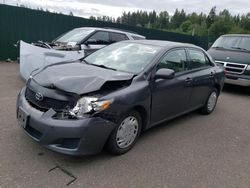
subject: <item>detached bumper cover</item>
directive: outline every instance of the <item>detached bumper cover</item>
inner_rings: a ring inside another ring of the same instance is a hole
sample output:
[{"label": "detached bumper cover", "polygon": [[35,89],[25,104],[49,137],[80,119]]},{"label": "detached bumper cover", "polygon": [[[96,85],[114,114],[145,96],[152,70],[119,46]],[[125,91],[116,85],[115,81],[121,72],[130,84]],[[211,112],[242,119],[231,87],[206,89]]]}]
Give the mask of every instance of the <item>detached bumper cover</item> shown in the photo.
[{"label": "detached bumper cover", "polygon": [[78,120],[59,120],[51,118],[57,113],[52,109],[51,109],[46,112],[42,112],[36,109],[29,105],[24,96],[24,88],[20,94],[17,100],[17,108],[21,108],[27,112],[29,116],[27,124],[25,128],[23,128],[28,135],[42,145],[51,150],[62,153],[72,155],[89,155],[98,153],[102,151],[103,147],[107,140],[111,132],[116,125],[114,123],[99,117],[95,117],[82,119]]},{"label": "detached bumper cover", "polygon": [[230,84],[242,86],[249,86],[250,88],[250,76],[246,75],[239,75],[231,74],[227,74],[225,79],[225,83]]}]

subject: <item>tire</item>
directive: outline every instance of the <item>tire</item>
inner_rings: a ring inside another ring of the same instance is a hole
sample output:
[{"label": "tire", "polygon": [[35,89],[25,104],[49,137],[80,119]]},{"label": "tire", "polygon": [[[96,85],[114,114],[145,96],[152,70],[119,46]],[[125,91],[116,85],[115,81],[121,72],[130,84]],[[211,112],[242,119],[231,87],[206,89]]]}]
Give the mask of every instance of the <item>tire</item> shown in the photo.
[{"label": "tire", "polygon": [[216,106],[218,98],[218,93],[217,89],[213,88],[215,89],[212,89],[207,98],[206,102],[202,108],[200,109],[201,113],[206,115],[211,114],[214,110]]},{"label": "tire", "polygon": [[120,155],[125,153],[129,151],[135,144],[141,132],[142,122],[142,120],[140,114],[136,111],[131,111],[121,118],[119,122],[118,121],[118,126],[113,130],[108,140],[107,145],[107,150],[111,153],[116,155]]}]

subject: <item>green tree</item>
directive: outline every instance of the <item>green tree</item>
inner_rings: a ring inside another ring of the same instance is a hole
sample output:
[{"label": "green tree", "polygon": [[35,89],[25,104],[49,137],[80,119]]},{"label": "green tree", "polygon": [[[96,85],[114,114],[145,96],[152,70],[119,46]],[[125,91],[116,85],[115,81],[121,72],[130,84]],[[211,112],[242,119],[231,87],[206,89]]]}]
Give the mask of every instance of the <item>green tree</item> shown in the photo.
[{"label": "green tree", "polygon": [[230,33],[231,29],[236,25],[234,21],[232,16],[230,15],[229,11],[225,9],[221,12],[220,12],[215,21],[211,26],[210,29],[210,35],[216,36],[217,37],[224,34],[229,33]]},{"label": "green tree", "polygon": [[184,10],[182,9],[180,12],[177,8],[174,14],[171,19],[171,28],[174,29],[179,28],[182,23],[186,20],[186,14]]},{"label": "green tree", "polygon": [[191,33],[189,32],[193,29],[192,25],[193,26],[192,22],[189,20],[184,21],[181,25],[180,28],[184,33]]},{"label": "green tree", "polygon": [[250,13],[246,14],[248,15],[242,15],[241,19],[239,23],[242,28],[246,30],[250,30]]},{"label": "green tree", "polygon": [[96,20],[96,17],[94,16],[90,16],[89,19],[94,20]]},{"label": "green tree", "polygon": [[208,28],[215,22],[216,16],[216,6],[212,7],[212,8],[209,13],[206,19],[206,23]]},{"label": "green tree", "polygon": [[163,29],[169,29],[169,25],[170,21],[169,23],[170,19],[169,14],[167,11],[164,11],[160,12],[158,17],[157,18],[157,22],[156,20],[157,26],[158,28]]}]

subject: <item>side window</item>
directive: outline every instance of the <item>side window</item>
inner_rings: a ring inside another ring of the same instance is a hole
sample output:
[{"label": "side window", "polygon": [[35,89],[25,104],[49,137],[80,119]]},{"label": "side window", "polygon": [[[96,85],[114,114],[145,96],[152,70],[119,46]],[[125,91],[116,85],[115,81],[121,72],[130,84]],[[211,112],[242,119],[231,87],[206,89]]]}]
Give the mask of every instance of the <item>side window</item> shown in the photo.
[{"label": "side window", "polygon": [[174,50],[168,53],[163,57],[158,65],[158,69],[165,68],[169,69],[173,69],[176,73],[179,72],[181,72],[187,70],[187,61],[186,54],[184,49],[176,49],[178,50]]},{"label": "side window", "polygon": [[189,54],[191,63],[191,69],[199,68],[201,67],[205,67],[210,65],[210,63],[208,59],[203,52],[202,52],[198,50],[190,49],[188,50]]},{"label": "side window", "polygon": [[111,43],[117,42],[125,40],[128,40],[128,38],[125,34],[117,33],[110,33],[111,39]]},{"label": "side window", "polygon": [[97,32],[88,39],[88,41],[91,41],[91,43],[102,44],[110,44],[109,35],[109,33],[104,31],[99,31]]}]

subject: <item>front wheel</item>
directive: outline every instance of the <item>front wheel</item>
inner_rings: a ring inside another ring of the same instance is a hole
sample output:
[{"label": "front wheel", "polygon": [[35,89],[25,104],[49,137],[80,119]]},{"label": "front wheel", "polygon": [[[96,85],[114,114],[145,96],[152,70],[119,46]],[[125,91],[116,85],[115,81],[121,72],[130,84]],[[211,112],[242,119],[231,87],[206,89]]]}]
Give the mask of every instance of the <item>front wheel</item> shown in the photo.
[{"label": "front wheel", "polygon": [[214,88],[210,93],[206,101],[205,105],[201,108],[201,112],[204,114],[209,114],[213,112],[216,106],[218,97],[218,93],[217,89]]},{"label": "front wheel", "polygon": [[142,125],[142,122],[140,114],[136,111],[132,111],[128,113],[127,113],[119,122],[117,127],[112,132],[107,144],[107,148],[111,153],[119,155],[127,152],[133,147],[137,140],[140,134]]}]

